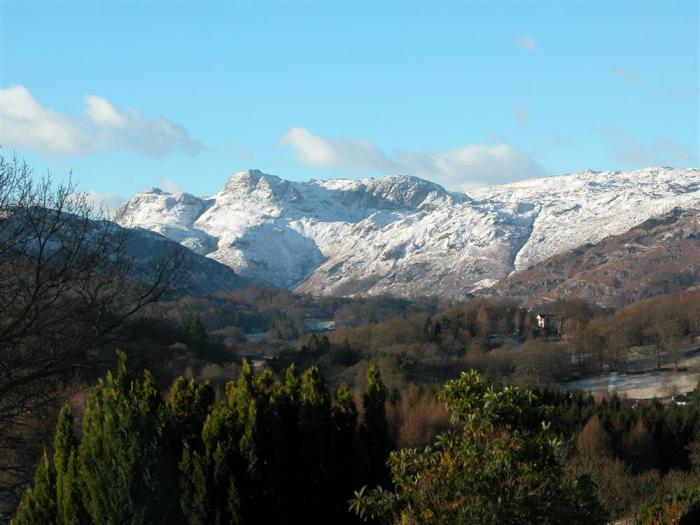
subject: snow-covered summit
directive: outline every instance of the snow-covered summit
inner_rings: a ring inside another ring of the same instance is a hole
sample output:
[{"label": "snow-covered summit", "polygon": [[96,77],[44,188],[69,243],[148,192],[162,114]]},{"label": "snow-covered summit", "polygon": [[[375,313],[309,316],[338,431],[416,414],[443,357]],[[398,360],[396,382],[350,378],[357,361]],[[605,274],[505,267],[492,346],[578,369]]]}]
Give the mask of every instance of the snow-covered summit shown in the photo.
[{"label": "snow-covered summit", "polygon": [[233,174],[217,194],[201,198],[185,193],[171,193],[153,188],[137,194],[120,210],[119,223],[154,230],[228,266],[254,281],[311,292],[348,295],[388,293],[398,295],[435,294],[459,295],[492,284],[517,269],[525,268],[551,255],[622,232],[651,217],[677,207],[700,208],[700,169],[649,168],[624,172],[594,172],[589,170],[569,175],[541,178],[471,190],[466,194],[447,191],[439,185],[416,177],[398,176],[352,180],[314,180],[296,183],[254,169]]}]

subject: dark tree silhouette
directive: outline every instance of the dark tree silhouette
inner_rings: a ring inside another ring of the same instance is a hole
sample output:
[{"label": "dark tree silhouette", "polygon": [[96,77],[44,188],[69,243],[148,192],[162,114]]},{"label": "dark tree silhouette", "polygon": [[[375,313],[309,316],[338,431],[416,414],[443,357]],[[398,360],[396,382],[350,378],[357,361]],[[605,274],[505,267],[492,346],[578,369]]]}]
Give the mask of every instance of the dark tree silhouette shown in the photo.
[{"label": "dark tree silhouette", "polygon": [[11,504],[28,479],[40,453],[46,423],[50,424],[64,397],[66,386],[81,371],[113,358],[112,349],[106,359],[104,350],[123,336],[123,328],[127,322],[180,284],[184,275],[180,248],[160,259],[153,258],[145,264],[137,264],[128,253],[129,231],[108,220],[105,210],[95,210],[71,182],[55,184],[49,175],[37,181],[26,163],[0,155],[0,500]]}]

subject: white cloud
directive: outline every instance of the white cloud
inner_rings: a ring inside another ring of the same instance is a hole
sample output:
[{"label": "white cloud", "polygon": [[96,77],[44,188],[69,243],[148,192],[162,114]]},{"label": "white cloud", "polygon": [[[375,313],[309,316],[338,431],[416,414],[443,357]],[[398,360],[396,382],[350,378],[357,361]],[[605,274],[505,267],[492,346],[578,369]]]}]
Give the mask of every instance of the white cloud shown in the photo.
[{"label": "white cloud", "polygon": [[517,38],[516,42],[518,46],[530,52],[536,52],[538,49],[537,43],[532,36],[524,35]]},{"label": "white cloud", "polygon": [[644,144],[640,143],[632,137],[628,137],[617,144],[614,150],[614,158],[619,161],[641,166],[669,164],[674,165],[690,165],[697,162],[698,156],[686,147],[673,141],[666,139],[660,139],[650,143]]},{"label": "white cloud", "polygon": [[476,145],[469,145],[449,151],[433,154],[419,153],[402,151],[397,153],[397,160],[403,172],[437,181],[451,189],[462,190],[481,185],[499,184],[544,175],[544,170],[528,156],[507,144],[499,144],[494,146]]},{"label": "white cloud", "polygon": [[700,157],[700,146],[688,148],[684,145],[663,137],[641,143],[632,133],[616,127],[606,126],[597,130],[605,145],[610,148],[612,157],[615,161],[623,163],[629,167],[643,167],[655,165],[682,166],[694,166]]},{"label": "white cloud", "polygon": [[318,168],[339,168],[354,172],[388,173],[412,175],[437,181],[451,189],[462,190],[479,185],[503,183],[544,174],[543,169],[528,156],[505,143],[493,146],[471,145],[443,152],[433,152],[397,151],[394,158],[390,158],[372,143],[363,139],[327,138],[315,135],[303,128],[295,127],[281,137],[281,142],[295,149],[297,160],[305,165]]},{"label": "white cloud", "polygon": [[84,97],[85,107],[84,114],[79,116],[64,114],[41,105],[24,86],[15,85],[0,90],[0,145],[29,149],[52,155],[78,155],[107,150],[128,150],[152,157],[160,157],[176,151],[181,151],[191,155],[197,154],[202,148],[200,143],[192,139],[184,128],[160,116],[150,118],[133,109],[120,110],[104,98],[92,95]]},{"label": "white cloud", "polygon": [[89,118],[97,125],[104,125],[119,128],[125,127],[128,123],[127,119],[117,111],[115,107],[107,100],[97,96],[89,95],[83,98],[87,107],[86,112]]},{"label": "white cloud", "polygon": [[0,90],[0,144],[7,146],[33,149],[52,154],[73,153],[89,149],[92,138],[75,120],[62,114],[41,106],[23,86],[13,86]]},{"label": "white cloud", "polygon": [[374,171],[390,171],[393,167],[392,162],[385,157],[384,153],[368,140],[360,139],[333,138],[329,139],[315,135],[302,127],[293,127],[280,138],[281,143],[292,147],[296,152],[297,161],[308,166],[323,168],[341,167],[353,172]]},{"label": "white cloud", "polygon": [[102,210],[112,217],[116,212],[126,201],[126,199],[116,194],[108,192],[100,192],[93,190],[85,192],[85,197],[88,203],[89,203],[97,210]]},{"label": "white cloud", "polygon": [[158,187],[170,193],[182,193],[183,191],[181,187],[173,181],[165,177],[160,177],[157,183]]}]

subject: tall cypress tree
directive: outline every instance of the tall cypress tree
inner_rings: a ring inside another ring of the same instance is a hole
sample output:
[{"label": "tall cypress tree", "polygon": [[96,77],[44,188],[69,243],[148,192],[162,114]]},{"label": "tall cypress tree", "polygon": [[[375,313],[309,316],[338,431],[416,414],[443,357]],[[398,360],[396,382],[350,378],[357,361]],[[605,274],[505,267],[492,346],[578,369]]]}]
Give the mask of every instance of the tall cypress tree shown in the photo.
[{"label": "tall cypress tree", "polygon": [[167,512],[163,512],[167,483],[163,483],[162,468],[162,426],[160,414],[161,400],[155,388],[152,376],[145,370],[142,379],[130,376],[126,367],[125,355],[120,352],[116,376],[110,373],[94,387],[88,399],[83,419],[83,434],[78,453],[79,471],[82,501],[91,520],[96,523],[121,523],[125,524],[162,523],[169,519]]},{"label": "tall cypress tree", "polygon": [[313,515],[321,522],[328,521],[331,498],[329,491],[332,475],[330,462],[332,422],[331,415],[331,396],[317,368],[313,366],[304,372],[301,379],[299,419],[300,431],[300,453],[301,469],[299,482],[301,487],[300,500],[300,512],[304,515]]},{"label": "tall cypress tree", "polygon": [[208,448],[202,453],[191,450],[189,445],[185,446],[182,459],[180,464],[182,487],[181,501],[182,511],[187,523],[191,525],[217,525],[242,523],[240,508],[240,500],[235,484],[231,462],[231,451],[224,442],[217,442],[213,449]]},{"label": "tall cypress tree", "polygon": [[369,365],[367,372],[367,385],[363,397],[364,419],[360,429],[363,447],[366,458],[366,470],[367,480],[372,484],[385,484],[389,478],[389,474],[386,462],[393,447],[390,439],[385,407],[387,396],[386,388],[382,381],[378,368],[374,365]]},{"label": "tall cypress tree", "polygon": [[13,520],[14,524],[35,523],[54,523],[58,525],[77,525],[81,518],[81,506],[76,465],[76,442],[73,433],[73,420],[70,407],[66,405],[59,412],[53,444],[53,457],[45,451],[36,469],[33,483],[28,488]]},{"label": "tall cypress tree", "polygon": [[299,425],[300,378],[292,364],[285,372],[284,382],[275,382],[270,393],[268,409],[264,430],[270,439],[267,443],[270,448],[264,482],[268,488],[266,495],[268,503],[267,512],[280,524],[293,524],[303,522],[305,517],[300,510],[301,489],[299,480],[302,469],[300,454],[301,435]]},{"label": "tall cypress tree", "polygon": [[77,468],[77,443],[73,431],[73,418],[71,408],[66,404],[59,413],[53,445],[54,449],[53,461],[55,472],[56,511],[56,522],[60,525],[76,525],[81,522],[82,512],[82,503],[80,499],[79,484]]},{"label": "tall cypress tree", "polygon": [[[192,461],[192,452],[201,453],[204,447],[202,439],[203,426],[214,402],[215,394],[211,386],[207,383],[198,383],[192,379],[188,380],[180,377],[172,385],[165,405],[164,418],[164,452],[168,458],[164,464],[173,470],[167,473],[170,479],[179,479],[177,486],[173,486],[174,493],[170,499],[170,511],[174,519],[185,520],[183,513],[184,508],[191,514],[190,508],[196,505],[196,498],[192,483],[179,480],[183,461],[188,464]],[[195,466],[191,466],[193,479],[197,480],[202,474]],[[183,507],[184,489],[189,491],[187,497],[194,500]],[[199,481],[194,481],[194,487],[204,487]]]},{"label": "tall cypress tree", "polygon": [[179,376],[171,387],[169,396],[166,402],[166,417],[167,435],[170,445],[177,448],[176,452],[179,460],[184,444],[189,444],[197,450],[202,450],[202,429],[211,408],[215,400],[215,392],[208,382],[204,383],[198,383],[192,379],[187,380]]},{"label": "tall cypress tree", "polygon": [[359,466],[360,455],[358,454],[359,440],[357,433],[357,425],[358,411],[351,393],[346,386],[341,386],[336,392],[334,401],[333,418],[335,425],[335,436],[332,453],[332,469],[334,473],[331,491],[334,497],[335,508],[332,523],[346,523],[354,517],[349,516],[347,502],[352,496],[354,489],[361,485]]},{"label": "tall cypress tree", "polygon": [[202,431],[202,452],[186,442],[180,464],[182,490],[181,499],[181,506],[187,522],[192,525],[220,525],[241,522],[240,501],[236,484],[236,473],[245,472],[240,466],[242,462],[238,449],[239,431],[237,427],[237,414],[227,403],[217,403],[212,406]]},{"label": "tall cypress tree", "polygon": [[45,451],[35,471],[34,478],[30,486],[26,491],[22,500],[12,521],[12,525],[26,525],[47,524],[55,523],[56,519],[56,508],[54,482],[53,475],[48,455]]}]

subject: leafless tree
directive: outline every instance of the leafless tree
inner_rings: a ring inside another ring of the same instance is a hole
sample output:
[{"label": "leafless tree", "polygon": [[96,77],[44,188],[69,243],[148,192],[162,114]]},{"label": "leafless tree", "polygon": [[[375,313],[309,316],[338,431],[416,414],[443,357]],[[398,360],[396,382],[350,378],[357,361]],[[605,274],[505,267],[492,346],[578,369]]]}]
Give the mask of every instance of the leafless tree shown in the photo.
[{"label": "leafless tree", "polygon": [[150,305],[178,286],[183,277],[182,257],[177,250],[165,257],[136,262],[128,253],[129,231],[108,220],[104,210],[95,210],[72,183],[54,183],[49,175],[37,181],[26,163],[0,155],[0,502],[9,502],[27,480],[36,451],[45,441],[36,436],[47,423],[52,423],[55,408],[78,372],[105,359],[105,349],[122,337],[125,323],[143,312]]}]

